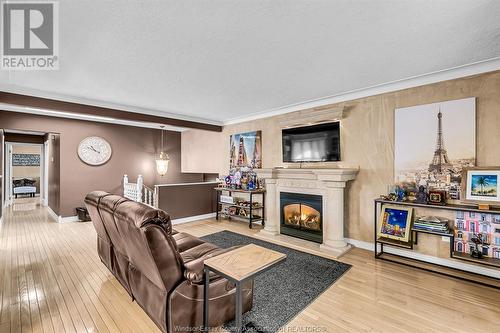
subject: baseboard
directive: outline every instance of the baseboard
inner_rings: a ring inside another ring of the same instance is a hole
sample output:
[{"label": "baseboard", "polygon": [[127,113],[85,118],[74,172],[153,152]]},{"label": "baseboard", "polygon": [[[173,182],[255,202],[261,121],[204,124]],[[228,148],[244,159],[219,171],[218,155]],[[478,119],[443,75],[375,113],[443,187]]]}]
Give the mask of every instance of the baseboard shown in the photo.
[{"label": "baseboard", "polygon": [[52,218],[53,218],[55,222],[59,222],[59,216],[54,212],[50,206],[47,206],[47,211]]},{"label": "baseboard", "polygon": [[186,217],[182,218],[174,219],[171,221],[173,225],[186,223],[195,221],[200,220],[206,219],[213,218],[216,216],[216,213],[207,213],[209,214],[205,214],[199,215]]},{"label": "baseboard", "polygon": [[[384,252],[398,255],[406,257],[406,258],[420,260],[435,264],[479,274],[495,278],[500,279],[500,271],[498,270],[465,263],[455,260],[437,257],[403,249],[391,247],[384,247]],[[346,238],[347,242],[358,248],[374,252],[375,247],[374,243]]]},{"label": "baseboard", "polygon": [[65,217],[59,216],[58,222],[60,223],[73,222],[78,222],[79,220],[78,216],[71,216]]}]

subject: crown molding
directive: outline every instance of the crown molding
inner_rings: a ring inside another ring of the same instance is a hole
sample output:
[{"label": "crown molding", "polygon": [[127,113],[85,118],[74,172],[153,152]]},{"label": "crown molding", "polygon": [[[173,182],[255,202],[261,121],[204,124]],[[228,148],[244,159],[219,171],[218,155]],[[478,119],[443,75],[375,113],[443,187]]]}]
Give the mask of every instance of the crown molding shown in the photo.
[{"label": "crown molding", "polygon": [[497,57],[489,59],[438,71],[380,84],[320,98],[276,108],[263,111],[246,116],[236,117],[223,122],[224,126],[271,117],[302,110],[322,107],[326,105],[344,102],[396,91],[430,84],[495,71],[500,69],[500,57]]}]

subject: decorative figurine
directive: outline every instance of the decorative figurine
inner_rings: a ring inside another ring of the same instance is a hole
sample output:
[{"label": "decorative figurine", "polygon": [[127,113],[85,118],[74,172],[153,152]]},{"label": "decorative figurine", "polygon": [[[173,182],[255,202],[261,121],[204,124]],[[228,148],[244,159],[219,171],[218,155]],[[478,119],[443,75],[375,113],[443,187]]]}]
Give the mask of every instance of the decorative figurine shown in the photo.
[{"label": "decorative figurine", "polygon": [[472,252],[470,253],[473,258],[482,259],[483,257],[482,248],[479,246],[484,244],[483,236],[480,232],[479,234],[474,234],[474,235],[471,239],[471,240],[475,245],[475,247],[472,247],[470,251]]},{"label": "decorative figurine", "polygon": [[446,200],[447,196],[446,195],[446,191],[440,190],[429,190],[429,198],[428,200],[430,204],[437,205],[446,205]]},{"label": "decorative figurine", "polygon": [[396,189],[396,193],[397,201],[405,201],[406,199],[406,195],[405,191],[403,187],[398,186]]},{"label": "decorative figurine", "polygon": [[416,198],[415,202],[421,204],[427,204],[427,194],[425,188],[426,187],[422,185],[420,186],[419,187],[417,195],[416,193]]}]

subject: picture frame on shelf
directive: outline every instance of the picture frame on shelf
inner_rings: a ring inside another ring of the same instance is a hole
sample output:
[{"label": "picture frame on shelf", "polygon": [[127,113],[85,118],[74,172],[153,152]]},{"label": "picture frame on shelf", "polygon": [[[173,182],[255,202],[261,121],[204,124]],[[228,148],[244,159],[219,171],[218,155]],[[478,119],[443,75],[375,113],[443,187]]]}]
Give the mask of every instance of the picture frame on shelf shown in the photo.
[{"label": "picture frame on shelf", "polygon": [[409,207],[403,207],[392,205],[383,205],[381,209],[380,224],[378,228],[377,235],[379,239],[397,241],[403,243],[410,243],[412,234],[411,230],[412,224],[413,208]]},{"label": "picture frame on shelf", "polygon": [[482,205],[491,205],[500,206],[500,166],[494,167],[472,167],[463,169],[462,184],[462,193],[464,193],[463,199],[461,201],[464,203]]}]

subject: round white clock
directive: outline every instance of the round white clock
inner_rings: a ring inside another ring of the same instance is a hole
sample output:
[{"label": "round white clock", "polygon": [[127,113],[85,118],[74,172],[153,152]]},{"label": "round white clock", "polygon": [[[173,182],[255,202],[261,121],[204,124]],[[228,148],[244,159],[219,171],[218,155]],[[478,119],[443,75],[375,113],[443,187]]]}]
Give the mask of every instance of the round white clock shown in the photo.
[{"label": "round white clock", "polygon": [[92,136],[86,138],[81,141],[78,147],[78,155],[82,161],[90,165],[95,165],[93,166],[101,165],[107,162],[111,158],[112,150],[110,144],[104,139],[100,137]]}]

